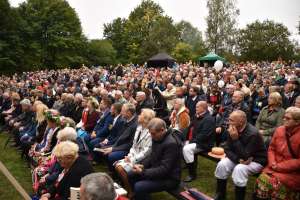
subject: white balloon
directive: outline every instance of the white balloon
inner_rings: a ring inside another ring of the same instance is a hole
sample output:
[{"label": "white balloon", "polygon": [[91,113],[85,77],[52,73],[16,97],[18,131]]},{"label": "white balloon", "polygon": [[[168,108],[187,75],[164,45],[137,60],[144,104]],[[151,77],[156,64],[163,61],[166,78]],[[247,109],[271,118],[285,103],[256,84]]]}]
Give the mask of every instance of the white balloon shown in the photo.
[{"label": "white balloon", "polygon": [[222,70],[223,66],[223,62],[219,60],[217,60],[214,64],[214,69],[218,72],[220,72]]},{"label": "white balloon", "polygon": [[225,84],[226,83],[222,80],[219,80],[218,82],[218,86],[219,88],[223,88]]}]

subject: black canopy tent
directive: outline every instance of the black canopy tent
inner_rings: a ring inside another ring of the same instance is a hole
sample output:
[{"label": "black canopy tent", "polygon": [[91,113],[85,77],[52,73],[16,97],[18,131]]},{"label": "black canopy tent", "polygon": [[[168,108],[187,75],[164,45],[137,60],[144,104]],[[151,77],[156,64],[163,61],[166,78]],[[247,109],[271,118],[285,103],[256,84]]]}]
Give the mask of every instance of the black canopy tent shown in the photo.
[{"label": "black canopy tent", "polygon": [[166,53],[160,53],[158,54],[157,54],[150,58],[147,62],[147,67],[172,67],[175,61],[175,59],[171,57],[171,56]]}]

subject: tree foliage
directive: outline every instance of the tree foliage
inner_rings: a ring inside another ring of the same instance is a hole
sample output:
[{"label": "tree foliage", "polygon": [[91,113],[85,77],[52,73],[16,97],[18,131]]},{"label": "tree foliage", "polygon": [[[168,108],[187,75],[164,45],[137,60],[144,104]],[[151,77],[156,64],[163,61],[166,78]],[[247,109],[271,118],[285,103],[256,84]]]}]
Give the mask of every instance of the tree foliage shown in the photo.
[{"label": "tree foliage", "polygon": [[141,4],[132,11],[127,19],[122,19],[118,18],[108,24],[104,24],[104,37],[112,42],[113,47],[116,48],[118,59],[124,62],[143,63],[150,57],[155,54],[162,51],[169,53],[171,52],[179,40],[179,34],[173,22],[172,18],[165,15],[162,8],[157,4],[150,0],[143,0]]},{"label": "tree foliage", "polygon": [[113,47],[110,41],[106,40],[91,40],[88,44],[88,60],[90,65],[97,66],[104,66],[112,64],[116,64],[116,51]]},{"label": "tree foliage", "polygon": [[83,57],[79,54],[84,49],[86,40],[82,33],[80,21],[74,9],[70,7],[67,1],[63,0],[28,0],[28,1],[20,5],[19,10],[20,15],[23,21],[23,25],[22,28],[24,33],[23,38],[27,45],[28,51],[28,57],[36,57],[35,64],[46,67],[64,67],[69,65],[73,66],[78,65],[84,61]]},{"label": "tree foliage", "polygon": [[177,60],[178,63],[184,63],[192,59],[193,59],[193,55],[192,46],[189,44],[182,42],[178,42],[172,53],[173,57]]},{"label": "tree foliage", "polygon": [[239,14],[239,10],[235,6],[236,3],[235,0],[207,0],[207,6],[209,13],[206,19],[207,23],[207,31],[206,29],[207,42],[210,50],[212,50],[216,53],[221,55],[225,52],[234,51],[236,31],[236,18]]},{"label": "tree foliage", "polygon": [[257,21],[253,23],[247,25],[245,29],[240,30],[239,39],[239,49],[241,56],[242,60],[256,60],[254,61],[268,60],[270,61],[278,59],[280,57],[286,59],[291,59],[294,54],[294,46],[289,39],[290,34],[287,28],[283,24],[279,23],[274,23],[276,22],[266,20],[262,22]]}]

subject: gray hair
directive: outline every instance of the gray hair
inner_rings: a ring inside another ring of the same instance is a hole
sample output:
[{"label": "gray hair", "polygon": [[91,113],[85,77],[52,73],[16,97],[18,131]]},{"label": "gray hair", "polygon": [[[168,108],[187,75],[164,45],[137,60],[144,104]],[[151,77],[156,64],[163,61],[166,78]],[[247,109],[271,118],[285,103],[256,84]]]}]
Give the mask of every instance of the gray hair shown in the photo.
[{"label": "gray hair", "polygon": [[114,188],[114,183],[112,179],[105,173],[94,173],[90,174],[85,176],[86,177],[81,178],[81,184],[83,191],[81,194],[83,199],[88,200],[114,200],[117,196],[116,192]]},{"label": "gray hair", "polygon": [[164,129],[166,129],[166,124],[162,119],[158,118],[153,118],[148,124],[148,129],[151,130],[159,131],[160,130],[163,128]]},{"label": "gray hair", "polygon": [[129,111],[133,116],[135,114],[136,110],[136,109],[135,105],[134,105],[130,103],[126,103],[123,105],[127,111]]},{"label": "gray hair", "polygon": [[300,108],[296,107],[290,107],[286,109],[285,113],[290,113],[293,119],[294,120],[298,122],[300,122]]},{"label": "gray hair", "polygon": [[80,93],[76,93],[75,96],[75,98],[77,98],[81,100],[83,99],[83,95]]},{"label": "gray hair", "polygon": [[57,139],[60,141],[76,141],[77,135],[76,130],[74,128],[70,127],[65,127],[65,128],[59,131],[57,135]]}]

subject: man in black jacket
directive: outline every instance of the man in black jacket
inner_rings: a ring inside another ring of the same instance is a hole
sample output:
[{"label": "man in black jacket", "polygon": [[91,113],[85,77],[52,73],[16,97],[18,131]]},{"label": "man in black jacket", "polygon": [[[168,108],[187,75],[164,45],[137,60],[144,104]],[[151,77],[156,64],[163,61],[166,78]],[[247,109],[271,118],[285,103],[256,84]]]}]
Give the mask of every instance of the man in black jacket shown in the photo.
[{"label": "man in black jacket", "polygon": [[222,200],[226,198],[226,185],[227,179],[232,172],[232,178],[235,185],[235,192],[237,200],[243,200],[245,197],[246,187],[249,175],[259,173],[263,168],[267,161],[267,152],[263,140],[258,131],[256,127],[247,122],[247,118],[245,112],[240,110],[236,110],[231,113],[229,117],[229,126],[228,131],[229,135],[226,144],[225,148],[226,158],[222,159],[218,164],[216,168],[215,175],[217,179],[217,191],[216,200]]},{"label": "man in black jacket", "polygon": [[144,93],[146,92],[140,91],[138,93],[137,91],[136,98],[137,103],[136,107],[136,111],[137,115],[141,114],[141,110],[144,108],[148,108],[153,109],[154,104],[153,99],[151,99],[147,98],[146,94]]},{"label": "man in black jacket", "polygon": [[179,186],[181,175],[181,169],[180,165],[181,161],[181,143],[179,138],[170,130],[167,131],[165,122],[161,119],[155,118],[149,122],[148,126],[152,139],[152,151],[149,157],[143,160],[141,164],[135,164],[133,167],[133,171],[128,173],[128,178],[132,185],[136,200],[146,200],[150,199],[150,193],[163,191],[173,189]]},{"label": "man in black jacket", "polygon": [[199,101],[196,105],[196,113],[194,119],[190,128],[192,129],[192,136],[189,142],[183,148],[183,156],[186,163],[189,171],[189,176],[183,181],[188,182],[196,179],[196,173],[197,163],[194,159],[194,154],[202,151],[206,152],[210,151],[214,144],[215,140],[215,136],[214,132],[215,128],[215,120],[210,114],[208,110],[208,104],[204,101]]},{"label": "man in black jacket", "polygon": [[122,116],[126,121],[125,123],[122,127],[121,134],[114,144],[110,147],[103,149],[103,151],[104,155],[108,155],[107,156],[109,167],[111,169],[113,169],[113,164],[117,161],[123,159],[128,153],[133,143],[133,141],[136,129],[138,124],[137,119],[137,117],[135,113],[135,107],[133,104],[127,103],[122,106],[121,114]]}]

